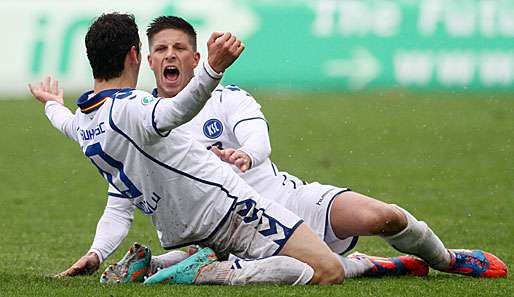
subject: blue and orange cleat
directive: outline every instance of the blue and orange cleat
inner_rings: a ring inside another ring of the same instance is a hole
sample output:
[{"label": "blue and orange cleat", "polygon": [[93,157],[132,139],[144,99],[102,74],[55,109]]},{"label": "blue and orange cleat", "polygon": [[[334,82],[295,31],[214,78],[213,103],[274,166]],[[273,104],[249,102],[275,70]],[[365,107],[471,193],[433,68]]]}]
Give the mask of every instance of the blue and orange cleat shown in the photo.
[{"label": "blue and orange cleat", "polygon": [[460,274],[474,277],[493,278],[506,277],[508,273],[508,268],[499,258],[490,253],[479,250],[451,250],[450,248],[449,252],[451,256],[451,263],[448,269],[440,270],[444,272]]},{"label": "blue and orange cleat", "polygon": [[347,257],[352,258],[363,257],[369,259],[374,266],[364,273],[364,276],[378,277],[389,276],[403,276],[407,275],[416,276],[426,276],[429,271],[429,265],[422,260],[411,256],[388,257],[390,258],[383,257],[371,256],[357,252],[354,252]]},{"label": "blue and orange cleat", "polygon": [[149,271],[151,259],[151,250],[147,247],[138,243],[134,243],[122,259],[118,262],[109,266],[102,274],[100,279],[100,283],[105,284],[120,283],[143,282],[145,276]]}]

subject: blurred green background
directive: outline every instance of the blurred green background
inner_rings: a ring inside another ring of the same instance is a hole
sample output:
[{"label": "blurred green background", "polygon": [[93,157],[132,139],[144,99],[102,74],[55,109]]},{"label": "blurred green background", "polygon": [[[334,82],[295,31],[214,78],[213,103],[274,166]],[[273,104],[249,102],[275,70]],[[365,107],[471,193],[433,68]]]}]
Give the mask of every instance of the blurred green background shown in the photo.
[{"label": "blurred green background", "polygon": [[[4,47],[0,48],[0,56],[9,57],[9,63],[3,63],[0,69],[0,86],[4,94],[25,95],[25,83],[49,74],[59,79],[69,91],[80,92],[90,86],[91,77],[84,46],[84,36],[92,19],[103,12],[121,11],[135,14],[140,29],[144,48],[142,53],[147,54],[145,31],[152,19],[163,14],[179,15],[191,22],[197,30],[199,49],[205,57],[205,43],[212,31],[231,31],[246,43],[247,47],[242,57],[227,73],[226,80],[236,81],[248,88],[307,90],[353,90],[401,88],[429,90],[514,90],[514,2],[509,0],[404,0],[390,1],[368,0],[256,0],[252,1],[238,0],[148,0],[143,2],[134,0],[92,1],[69,0],[23,1],[4,0],[0,4],[0,26],[5,29]],[[144,65],[139,86],[145,89],[153,88],[153,75]]]}]

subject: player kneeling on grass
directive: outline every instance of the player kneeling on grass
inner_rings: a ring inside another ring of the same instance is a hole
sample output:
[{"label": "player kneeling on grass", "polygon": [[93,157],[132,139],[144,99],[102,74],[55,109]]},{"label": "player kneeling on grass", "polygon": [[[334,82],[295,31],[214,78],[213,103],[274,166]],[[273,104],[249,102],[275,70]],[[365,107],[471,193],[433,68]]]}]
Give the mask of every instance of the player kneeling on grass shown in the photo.
[{"label": "player kneeling on grass", "polygon": [[[144,214],[151,217],[163,248],[171,248],[196,243],[210,248],[221,256],[231,253],[244,259],[261,259],[248,262],[239,272],[238,282],[252,283],[254,279],[245,275],[259,275],[256,271],[267,271],[268,267],[290,270],[290,274],[276,275],[263,282],[330,284],[342,283],[344,276],[344,269],[325,243],[296,215],[278,204],[263,198],[234,173],[230,167],[186,134],[174,129],[192,118],[203,106],[218,83],[224,71],[237,59],[244,48],[243,44],[229,33],[213,33],[207,44],[209,55],[201,70],[173,100],[155,100],[149,93],[135,89],[141,61],[138,29],[133,16],[115,13],[101,15],[90,27],[86,35],[86,47],[94,78],[94,89],[83,94],[77,101],[78,108],[75,114],[63,105],[62,91],[49,79],[36,86],[29,86],[35,98],[45,104],[45,112],[54,127],[79,144],[83,152],[119,197],[129,201]],[[180,283],[193,283],[201,279],[203,283],[218,283],[231,284],[233,280],[227,263],[213,266],[206,271],[204,261],[193,260],[181,273]],[[210,250],[206,250],[204,258],[209,259]],[[261,273],[258,282],[268,274]],[[173,275],[169,278],[180,279]]]},{"label": "player kneeling on grass", "polygon": [[[342,253],[350,249],[359,235],[379,235],[398,250],[420,256],[432,267],[442,271],[485,277],[506,276],[506,266],[493,255],[480,251],[447,250],[439,239],[426,224],[415,219],[410,213],[396,205],[390,205],[343,188],[313,183],[305,184],[300,179],[279,170],[269,159],[271,150],[267,126],[259,105],[247,92],[235,86],[218,86],[198,115],[175,130],[190,133],[198,141],[219,156],[223,161],[233,164],[235,171],[262,195],[272,199],[298,215],[336,252]],[[174,97],[193,77],[193,70],[198,64],[199,54],[196,50],[196,34],[190,24],[177,17],[158,17],[147,29],[150,49],[148,60],[156,79],[157,89],[153,91],[155,96]],[[61,275],[73,275],[86,271],[87,267],[96,270],[101,260],[105,260],[121,243],[128,231],[133,214],[134,205],[110,194],[107,207],[98,225],[96,236],[90,252]],[[384,258],[355,254],[348,259],[339,258],[345,269],[346,277],[364,274],[373,276],[414,274],[423,276],[428,270],[425,263],[411,257]],[[155,258],[166,263],[166,254]],[[171,263],[176,258],[171,253]],[[364,265],[366,258],[371,265]],[[209,124],[217,129],[209,130]]]}]

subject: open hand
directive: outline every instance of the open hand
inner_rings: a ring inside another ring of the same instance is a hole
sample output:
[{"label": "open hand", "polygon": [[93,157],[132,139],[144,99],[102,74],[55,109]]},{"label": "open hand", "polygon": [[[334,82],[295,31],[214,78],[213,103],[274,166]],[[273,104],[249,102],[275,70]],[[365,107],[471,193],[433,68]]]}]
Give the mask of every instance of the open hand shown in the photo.
[{"label": "open hand", "polygon": [[240,55],[246,46],[234,35],[228,32],[224,33],[218,32],[213,32],[207,43],[208,53],[208,62],[212,69],[219,73],[224,72]]},{"label": "open hand", "polygon": [[99,267],[100,262],[98,257],[95,252],[90,252],[82,257],[69,268],[66,270],[56,275],[56,277],[60,277],[75,276],[80,275],[91,274],[96,271]]},{"label": "open hand", "polygon": [[39,101],[44,104],[49,101],[54,101],[64,105],[63,93],[63,89],[58,87],[58,81],[54,79],[52,83],[52,78],[48,76],[47,78],[39,83],[39,85],[34,85],[28,84],[29,89],[32,95]]}]

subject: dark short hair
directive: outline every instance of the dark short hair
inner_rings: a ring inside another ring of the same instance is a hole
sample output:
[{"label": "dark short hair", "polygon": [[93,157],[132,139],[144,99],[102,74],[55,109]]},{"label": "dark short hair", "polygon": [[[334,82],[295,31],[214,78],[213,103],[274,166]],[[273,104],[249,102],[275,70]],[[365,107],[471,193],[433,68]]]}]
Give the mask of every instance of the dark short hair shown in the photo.
[{"label": "dark short hair", "polygon": [[137,26],[133,15],[116,13],[111,13],[107,14],[103,14],[94,21],[89,28],[85,38],[85,43],[88,57],[93,73],[94,78],[108,80],[120,76],[124,69],[124,65],[125,59],[132,46],[135,46],[138,52],[140,51],[140,41]]},{"label": "dark short hair", "polygon": [[189,36],[190,42],[194,51],[198,50],[197,49],[197,35],[195,30],[191,24],[182,18],[175,16],[161,16],[154,19],[148,27],[146,32],[149,44],[154,35],[166,29],[172,29],[179,30],[183,32]]}]

